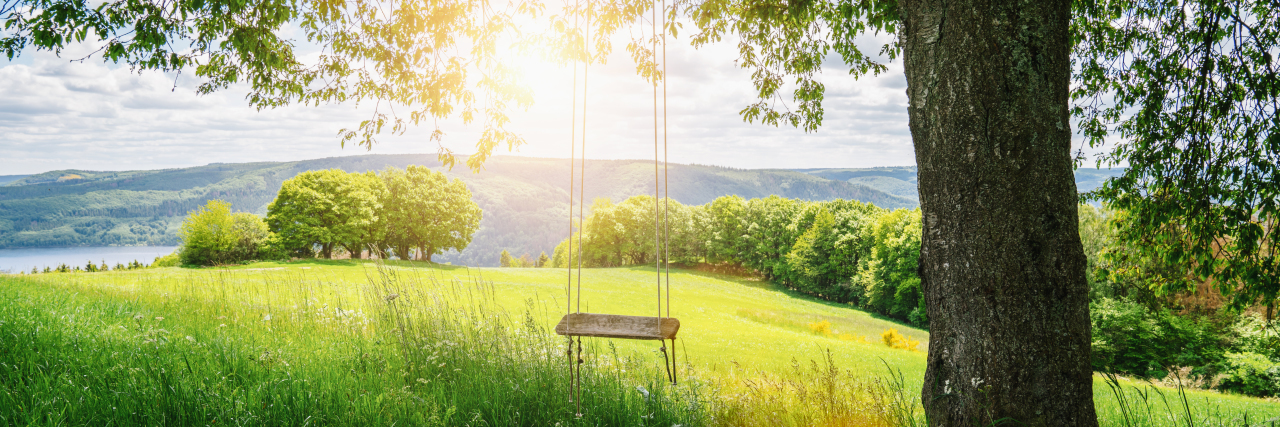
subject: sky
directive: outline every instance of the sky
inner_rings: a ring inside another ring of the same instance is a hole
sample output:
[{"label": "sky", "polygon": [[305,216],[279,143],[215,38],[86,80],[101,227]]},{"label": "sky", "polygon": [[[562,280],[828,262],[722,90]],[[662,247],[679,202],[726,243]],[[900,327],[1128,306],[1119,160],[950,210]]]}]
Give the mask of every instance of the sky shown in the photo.
[{"label": "sky", "polygon": [[[57,169],[124,170],[190,167],[217,162],[285,161],[367,154],[435,153],[439,146],[428,138],[431,128],[416,128],[399,137],[384,137],[370,150],[357,146],[341,147],[336,133],[369,117],[369,105],[294,106],[258,111],[248,105],[242,85],[201,97],[194,90],[200,81],[189,73],[181,75],[131,71],[127,66],[105,63],[98,56],[75,62],[96,48],[90,44],[71,47],[60,55],[29,50],[13,61],[0,61],[0,175],[33,174]],[[899,166],[915,164],[907,122],[905,87],[900,61],[891,63],[888,73],[854,79],[834,60],[821,77],[826,87],[824,126],[816,132],[744,122],[737,112],[755,100],[748,71],[735,66],[736,46],[728,41],[694,50],[684,38],[668,42],[668,145],[670,161],[748,168],[801,168]],[[650,159],[654,156],[653,88],[635,74],[635,66],[618,43],[606,66],[591,66],[587,96],[586,156],[595,159]],[[573,70],[528,58],[509,59],[523,71],[536,100],[529,110],[514,112],[511,128],[528,142],[515,153],[501,148],[494,154],[567,158],[569,154]],[[443,145],[459,153],[473,153],[479,127],[445,119]]]}]

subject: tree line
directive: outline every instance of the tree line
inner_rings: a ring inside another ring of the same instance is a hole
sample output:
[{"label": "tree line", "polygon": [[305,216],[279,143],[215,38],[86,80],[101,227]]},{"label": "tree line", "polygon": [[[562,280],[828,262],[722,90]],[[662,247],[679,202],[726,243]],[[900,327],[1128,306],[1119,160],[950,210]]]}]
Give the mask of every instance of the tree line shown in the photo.
[{"label": "tree line", "polygon": [[62,263],[54,267],[45,266],[42,271],[39,267],[33,267],[29,272],[23,271],[17,272],[23,274],[60,273],[85,272],[91,272],[123,271],[148,268],[148,265],[135,260],[125,263],[117,263],[112,267],[103,260],[99,265],[89,260],[84,267]]},{"label": "tree line", "polygon": [[[809,201],[773,196],[748,200],[738,196],[724,196],[702,206],[688,206],[674,201],[659,203],[657,213],[667,215],[669,230],[663,230],[668,259],[675,264],[706,264],[716,268],[754,272],[766,279],[813,296],[858,307],[927,328],[927,323],[917,270],[920,249],[921,223],[919,210],[889,210],[853,200]],[[577,243],[581,237],[582,266],[597,267],[652,264],[659,255],[655,253],[655,199],[651,196],[635,196],[616,204],[608,199],[596,199],[581,228],[555,248],[550,264],[559,268],[578,264]]]},{"label": "tree line", "polygon": [[411,165],[404,169],[389,168],[379,172],[350,173],[337,169],[304,172],[284,182],[275,199],[268,205],[266,219],[247,213],[232,213],[229,203],[214,199],[185,218],[180,231],[182,242],[178,254],[183,265],[215,265],[255,260],[320,257],[330,259],[340,251],[353,258],[366,257],[431,260],[432,256],[450,250],[464,250],[479,226],[482,213],[464,184],[458,179],[451,180],[429,168]]}]

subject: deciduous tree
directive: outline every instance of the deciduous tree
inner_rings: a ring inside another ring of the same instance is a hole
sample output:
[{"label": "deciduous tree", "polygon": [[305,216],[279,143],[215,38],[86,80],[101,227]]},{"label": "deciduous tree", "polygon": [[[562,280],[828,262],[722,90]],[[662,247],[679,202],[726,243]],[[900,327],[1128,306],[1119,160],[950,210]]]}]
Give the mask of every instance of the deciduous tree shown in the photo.
[{"label": "deciduous tree", "polygon": [[386,215],[385,236],[399,258],[408,259],[409,250],[416,247],[419,259],[429,262],[433,255],[449,250],[464,250],[479,227],[482,211],[471,198],[471,193],[459,179],[449,180],[441,173],[422,166],[410,165],[404,170],[392,169],[384,170],[380,175],[386,187],[383,211]]},{"label": "deciduous tree", "polygon": [[338,169],[304,172],[284,182],[276,198],[268,206],[267,222],[288,249],[297,254],[311,254],[316,246],[323,258],[332,258],[334,246],[348,244],[366,241],[366,234],[371,224],[376,222],[379,205],[376,192],[371,190],[376,187],[360,174],[350,174]]}]

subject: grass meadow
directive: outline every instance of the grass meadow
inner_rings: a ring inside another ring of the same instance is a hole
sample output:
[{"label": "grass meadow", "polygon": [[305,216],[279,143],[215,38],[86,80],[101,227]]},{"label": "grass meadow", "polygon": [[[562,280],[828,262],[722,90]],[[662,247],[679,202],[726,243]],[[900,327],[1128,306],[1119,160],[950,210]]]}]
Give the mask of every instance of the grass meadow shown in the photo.
[{"label": "grass meadow", "polygon": [[[657,342],[590,339],[580,401],[570,399],[566,340],[549,331],[565,310],[566,271],[551,269],[482,269],[400,262],[308,261],[209,269],[170,268],[109,272],[0,276],[0,421],[0,425],[432,425],[693,426],[710,425],[871,426],[924,424],[919,399],[928,333],[842,306],[797,295],[756,280],[684,270],[672,270],[671,314],[683,323],[676,347],[681,384],[667,385]],[[1265,400],[1174,389],[1120,379],[1121,400],[1099,376],[1094,393],[1104,426],[1271,425],[1280,415],[1280,404]],[[658,309],[653,268],[583,269],[582,304],[583,311],[653,316]],[[882,333],[897,330],[897,348],[885,345]]]}]

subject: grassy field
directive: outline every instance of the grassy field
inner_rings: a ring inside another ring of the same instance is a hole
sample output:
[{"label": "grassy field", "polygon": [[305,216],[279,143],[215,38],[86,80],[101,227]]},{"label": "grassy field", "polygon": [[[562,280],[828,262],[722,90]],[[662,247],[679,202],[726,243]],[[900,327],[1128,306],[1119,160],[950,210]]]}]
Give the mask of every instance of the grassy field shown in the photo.
[{"label": "grassy field", "polygon": [[[570,402],[564,340],[547,332],[565,311],[566,271],[545,269],[481,269],[401,263],[382,267],[369,262],[262,263],[226,269],[158,269],[97,273],[0,276],[0,376],[0,425],[222,425],[675,425],[902,425],[920,421],[919,397],[928,333],[845,307],[786,292],[757,281],[692,271],[672,271],[671,314],[682,322],[678,346],[681,386],[665,386],[658,343],[616,340],[591,340],[581,402]],[[582,311],[655,316],[658,302],[653,268],[584,269]],[[1124,381],[1127,412],[1100,378],[1094,391],[1104,425],[1188,425],[1177,390]],[[1194,391],[1186,397],[1194,425],[1247,425],[1263,425],[1280,415],[1280,406],[1268,401]],[[880,335],[891,328],[920,343],[915,351],[884,346]]]}]

